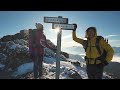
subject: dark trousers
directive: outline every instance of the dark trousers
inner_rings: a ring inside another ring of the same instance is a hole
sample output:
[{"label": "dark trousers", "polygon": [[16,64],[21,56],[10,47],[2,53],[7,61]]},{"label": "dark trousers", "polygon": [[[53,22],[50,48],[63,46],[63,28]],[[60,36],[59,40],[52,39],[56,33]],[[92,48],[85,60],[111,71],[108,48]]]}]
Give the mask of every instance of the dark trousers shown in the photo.
[{"label": "dark trousers", "polygon": [[43,55],[39,56],[36,56],[34,62],[34,68],[33,66],[34,70],[33,68],[34,72],[34,78],[41,78],[42,76],[42,72],[43,66],[42,68],[43,60]]},{"label": "dark trousers", "polygon": [[97,66],[97,64],[93,64],[92,66],[92,64],[88,64],[86,70],[87,68],[86,72],[87,70],[88,79],[102,79],[103,75],[103,71],[104,67],[102,64],[98,64]]}]

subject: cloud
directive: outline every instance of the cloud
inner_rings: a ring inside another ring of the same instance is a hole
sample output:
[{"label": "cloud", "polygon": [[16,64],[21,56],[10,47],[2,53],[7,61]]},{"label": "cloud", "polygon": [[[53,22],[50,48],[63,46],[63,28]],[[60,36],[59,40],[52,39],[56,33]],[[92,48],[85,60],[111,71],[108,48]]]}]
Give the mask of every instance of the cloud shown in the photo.
[{"label": "cloud", "polygon": [[109,40],[109,42],[120,42],[120,40]]},{"label": "cloud", "polygon": [[67,39],[72,37],[72,35],[68,35],[66,36],[65,36],[61,39]]},{"label": "cloud", "polygon": [[51,39],[52,43],[53,42],[57,41],[57,39]]},{"label": "cloud", "polygon": [[[72,35],[69,35],[62,37],[62,40],[68,39],[72,37]],[[53,42],[57,41],[57,37],[56,39],[52,39],[51,41]]]},{"label": "cloud", "polygon": [[62,42],[62,48],[67,47],[78,46],[82,47],[82,45],[74,41],[70,41],[66,42]]},{"label": "cloud", "polygon": [[[72,39],[72,35],[67,35],[62,37],[61,46],[62,48],[67,47],[78,46],[82,47],[82,45],[78,43],[73,40]],[[51,39],[51,40],[54,44],[56,42],[57,44],[57,38],[55,39]]]},{"label": "cloud", "polygon": [[116,37],[116,36],[120,36],[120,35],[108,35],[106,36],[105,37],[105,38]]}]

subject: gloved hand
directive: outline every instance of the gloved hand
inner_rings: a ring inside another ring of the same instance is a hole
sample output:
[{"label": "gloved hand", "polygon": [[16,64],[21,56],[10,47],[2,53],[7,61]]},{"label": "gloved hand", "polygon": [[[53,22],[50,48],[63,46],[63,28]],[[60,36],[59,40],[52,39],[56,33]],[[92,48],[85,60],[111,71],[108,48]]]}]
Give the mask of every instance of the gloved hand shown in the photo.
[{"label": "gloved hand", "polygon": [[109,64],[106,59],[102,64],[104,65],[102,66],[107,66]]},{"label": "gloved hand", "polygon": [[76,31],[77,27],[77,24],[72,24],[75,25],[75,29],[72,30],[75,31]]},{"label": "gloved hand", "polygon": [[57,48],[52,49],[55,50],[57,50]]}]

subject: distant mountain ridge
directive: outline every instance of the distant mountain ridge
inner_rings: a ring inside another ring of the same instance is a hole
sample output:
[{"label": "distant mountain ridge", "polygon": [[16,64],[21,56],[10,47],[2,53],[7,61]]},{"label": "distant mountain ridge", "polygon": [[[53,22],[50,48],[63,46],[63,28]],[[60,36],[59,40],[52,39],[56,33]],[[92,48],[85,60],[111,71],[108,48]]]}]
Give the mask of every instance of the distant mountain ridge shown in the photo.
[{"label": "distant mountain ridge", "polygon": [[84,51],[83,47],[78,46],[74,46],[72,47],[68,47],[62,48],[62,50],[71,54],[77,54],[77,55],[85,53],[85,49]]},{"label": "distant mountain ridge", "polygon": [[[79,54],[77,55],[85,53],[85,51],[83,47],[77,46],[74,46],[70,47],[66,47],[62,49],[63,51],[73,54]],[[120,53],[120,47],[112,47],[115,53]]]}]

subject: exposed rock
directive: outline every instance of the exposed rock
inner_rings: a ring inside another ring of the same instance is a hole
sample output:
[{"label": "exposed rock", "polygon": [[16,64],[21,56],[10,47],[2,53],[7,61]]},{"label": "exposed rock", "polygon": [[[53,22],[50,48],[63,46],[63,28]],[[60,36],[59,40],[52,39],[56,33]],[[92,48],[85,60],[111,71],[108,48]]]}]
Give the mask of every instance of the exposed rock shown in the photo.
[{"label": "exposed rock", "polygon": [[56,55],[52,50],[48,48],[44,48],[45,54],[44,55],[48,57],[55,57]]},{"label": "exposed rock", "polygon": [[7,35],[2,38],[1,39],[2,42],[5,42],[13,40],[12,39],[12,35]]},{"label": "exposed rock", "polygon": [[81,63],[79,61],[70,62],[76,66],[81,66]]},{"label": "exposed rock", "polygon": [[[4,65],[0,67],[4,67],[3,66],[5,67],[0,69],[4,71],[3,73],[4,75],[4,72],[9,73],[9,74],[15,72],[17,68],[18,70],[18,71],[22,72],[19,68],[23,66],[23,65],[27,65],[24,63],[28,63],[32,62],[33,63],[29,56],[29,52],[28,43],[29,32],[26,30],[21,30],[20,33],[16,33],[15,35],[10,35],[4,36],[4,37],[0,39],[1,40],[0,45],[0,61],[1,65]],[[55,64],[56,60],[56,45],[55,45],[49,40],[47,40],[47,42],[49,45],[49,46],[53,48],[53,50],[48,48],[43,49],[45,50],[44,65],[44,71],[43,69],[44,75],[42,76],[46,76],[45,79],[51,79],[55,77],[56,66],[52,65]],[[64,61],[63,67],[62,69],[60,66],[60,71],[63,72],[61,75],[67,73],[66,75],[70,75],[71,78],[76,79],[81,79],[79,73],[78,73],[74,71],[72,71],[72,73],[68,70],[71,68],[75,68],[75,67],[74,65],[77,65],[75,66],[80,65],[78,62],[68,63],[71,64],[71,66],[69,65],[67,67],[67,63],[65,61],[67,61],[67,58],[69,58],[69,54],[65,52],[62,52],[61,50],[60,60],[63,64]],[[32,68],[27,67],[27,69],[31,69],[29,73],[26,74],[26,73],[22,76],[16,77],[18,78],[22,78],[20,79],[25,78],[23,79],[29,78],[30,80],[30,77],[33,78],[33,71],[32,73],[33,65],[32,67],[30,66]],[[15,77],[9,76],[5,78],[13,78]],[[23,68],[23,72],[25,69],[26,68]],[[3,76],[2,78],[4,78]],[[67,78],[69,78],[68,76]]]},{"label": "exposed rock", "polygon": [[10,79],[10,74],[8,72],[0,71],[0,79]]},{"label": "exposed rock", "polygon": [[61,54],[60,56],[60,60],[63,61],[67,61],[66,57],[65,56]]},{"label": "exposed rock", "polygon": [[112,62],[110,63],[108,64],[110,65],[105,66],[104,71],[110,75],[111,76],[115,78],[120,78],[120,63],[116,62]]},{"label": "exposed rock", "polygon": [[13,35],[9,35],[3,36],[0,40],[2,42],[12,41],[18,39],[23,39],[27,40],[29,36],[29,34],[28,30],[21,30],[20,33],[17,33]]},{"label": "exposed rock", "polygon": [[61,54],[62,54],[67,58],[69,58],[69,54],[65,52],[61,52]]},{"label": "exposed rock", "polygon": [[69,75],[69,77],[73,78],[74,79],[82,79],[82,78],[79,73],[75,71],[75,72]]},{"label": "exposed rock", "polygon": [[47,44],[53,48],[56,49],[56,45],[54,45],[51,41],[47,39]]}]

